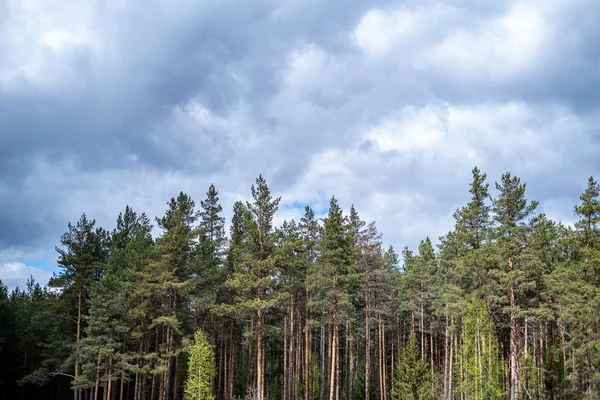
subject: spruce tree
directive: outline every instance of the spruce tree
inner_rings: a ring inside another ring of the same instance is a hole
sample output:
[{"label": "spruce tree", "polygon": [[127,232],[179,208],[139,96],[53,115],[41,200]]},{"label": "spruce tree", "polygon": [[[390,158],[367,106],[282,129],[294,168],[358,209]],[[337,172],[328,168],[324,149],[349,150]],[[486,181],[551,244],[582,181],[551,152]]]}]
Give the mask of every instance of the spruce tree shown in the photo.
[{"label": "spruce tree", "polygon": [[331,344],[328,371],[329,400],[333,400],[339,390],[339,325],[350,319],[354,312],[351,296],[351,291],[356,289],[360,278],[357,271],[352,244],[352,235],[348,234],[346,220],[336,198],[332,196],[328,215],[324,220],[323,231],[320,242],[320,253],[318,261],[313,267],[309,279],[309,288],[312,294],[310,307],[321,314],[321,321],[329,325],[329,334]]},{"label": "spruce tree", "polygon": [[411,333],[408,341],[405,347],[399,352],[397,361],[395,366],[390,393],[390,400],[430,400],[432,397],[432,376],[428,364],[420,358],[418,344],[415,334]]}]

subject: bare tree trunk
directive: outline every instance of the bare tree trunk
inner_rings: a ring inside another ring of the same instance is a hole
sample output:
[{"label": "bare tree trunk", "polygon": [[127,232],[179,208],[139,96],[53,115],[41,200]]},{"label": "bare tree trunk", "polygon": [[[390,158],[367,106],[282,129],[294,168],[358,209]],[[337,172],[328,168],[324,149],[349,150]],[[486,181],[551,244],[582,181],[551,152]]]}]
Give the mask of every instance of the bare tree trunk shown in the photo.
[{"label": "bare tree trunk", "polygon": [[[251,384],[252,378],[253,353],[253,346],[252,342],[250,342],[248,348],[247,372],[246,383],[246,390],[249,390]],[[252,331],[254,327],[254,322],[253,319],[251,322],[251,326],[250,330]]]},{"label": "bare tree trunk", "polygon": [[96,376],[94,394],[94,400],[98,400],[99,385],[100,379],[100,368],[98,363],[96,370]]},{"label": "bare tree trunk", "polygon": [[331,334],[330,335],[331,339],[330,341],[331,345],[330,346],[330,362],[329,385],[329,400],[334,400],[335,394],[335,376],[336,354],[336,346],[335,329],[335,325],[337,322],[337,316],[334,311],[333,325],[331,325],[330,330]]},{"label": "bare tree trunk", "polygon": [[309,292],[307,287],[306,292],[306,311],[304,327],[305,341],[305,352],[304,356],[305,366],[304,374],[305,386],[305,400],[309,400],[309,393],[311,392],[310,371],[310,357],[311,355],[309,337],[309,310],[308,306],[309,300]]},{"label": "bare tree trunk", "polygon": [[447,313],[445,316],[445,327],[444,350],[444,364],[443,387],[443,396],[444,400],[449,398],[448,393],[448,379],[449,357],[449,324],[448,320],[449,320]]},{"label": "bare tree trunk", "polygon": [[335,400],[339,400],[340,388],[340,352],[341,350],[339,344],[339,320],[334,327],[336,347],[335,373]]},{"label": "bare tree trunk", "polygon": [[366,299],[365,310],[365,400],[369,400],[370,360],[370,329],[369,316],[370,310],[368,280],[367,281]]},{"label": "bare tree trunk", "polygon": [[263,372],[264,374],[263,365],[263,354],[262,331],[262,310],[258,310],[257,313],[257,371],[257,380],[256,378],[257,386],[257,400],[264,400],[264,379]]},{"label": "bare tree trunk", "polygon": [[[510,362],[510,400],[518,400],[519,396],[519,383],[518,370],[519,368],[517,334],[516,309],[515,311],[516,303],[514,289],[511,283],[509,296],[510,306],[510,338],[509,342]],[[511,258],[509,257],[508,261],[509,265],[509,273],[513,271],[513,263]]]},{"label": "bare tree trunk", "polygon": [[422,300],[421,302],[421,316],[420,320],[421,338],[421,360],[425,360],[425,351],[424,330],[424,305]]},{"label": "bare tree trunk", "polygon": [[108,376],[107,391],[107,393],[106,398],[110,400],[112,399],[112,387],[113,389],[112,380],[112,357],[109,357],[109,368],[107,376]]},{"label": "bare tree trunk", "polygon": [[[78,313],[76,323],[76,349],[75,360],[74,371],[75,381],[78,378],[80,369],[79,364],[79,345],[81,334],[81,316],[82,310],[83,292],[83,288],[80,284],[77,294],[78,300]],[[81,400],[81,389],[74,389],[74,400]]]},{"label": "bare tree trunk", "polygon": [[350,350],[349,359],[349,368],[350,372],[349,383],[348,382],[349,388],[349,394],[348,399],[351,400],[353,399],[353,388],[355,372],[354,364],[355,366],[353,353],[354,341],[352,333],[350,336],[350,341],[349,352]]},{"label": "bare tree trunk", "polygon": [[287,342],[288,340],[288,336],[287,311],[284,314],[284,349],[283,353],[284,357],[284,361],[283,388],[283,400],[288,400],[288,346]]},{"label": "bare tree trunk", "polygon": [[379,393],[380,400],[384,400],[384,395],[383,372],[383,360],[381,326],[381,316],[378,312],[377,317],[377,333],[378,367]]},{"label": "bare tree trunk", "polygon": [[294,389],[295,387],[294,395],[294,399],[299,399],[300,381],[302,361],[302,330],[301,323],[302,325],[300,309],[297,302],[296,305],[297,308],[296,313],[296,342],[295,347],[296,351],[295,382]]},{"label": "bare tree trunk", "polygon": [[[448,399],[453,399],[453,359],[454,351],[456,344],[457,340],[454,332],[452,332],[450,340],[450,353],[449,357],[448,378],[448,391],[447,393]],[[451,325],[453,325],[453,318],[450,319]]]},{"label": "bare tree trunk", "polygon": [[173,395],[173,399],[178,399],[179,385],[179,369],[180,365],[179,360],[179,356],[178,354],[175,358],[175,367],[174,376]]},{"label": "bare tree trunk", "polygon": [[320,400],[324,400],[325,383],[325,372],[326,374],[325,367],[325,330],[324,325],[321,325],[321,333],[320,337],[321,347],[321,366],[320,389]]},{"label": "bare tree trunk", "polygon": [[291,313],[289,320],[290,324],[289,338],[289,346],[288,361],[289,365],[288,370],[288,388],[289,398],[294,399],[293,395],[289,395],[294,393],[294,379],[295,375],[294,366],[294,358],[293,360],[294,352],[294,316],[294,300],[292,295],[291,305],[290,309]]},{"label": "bare tree trunk", "polygon": [[432,393],[434,393],[435,378],[434,367],[434,348],[433,333],[432,316],[430,313],[429,318],[429,328],[430,334],[429,332],[430,340],[430,363],[431,367],[432,385]]},{"label": "bare tree trunk", "polygon": [[234,332],[234,321],[232,317],[230,324],[230,340],[229,363],[229,374],[227,386],[227,390],[228,396],[225,400],[233,400],[233,391],[234,371],[235,373],[234,366],[235,353]]}]

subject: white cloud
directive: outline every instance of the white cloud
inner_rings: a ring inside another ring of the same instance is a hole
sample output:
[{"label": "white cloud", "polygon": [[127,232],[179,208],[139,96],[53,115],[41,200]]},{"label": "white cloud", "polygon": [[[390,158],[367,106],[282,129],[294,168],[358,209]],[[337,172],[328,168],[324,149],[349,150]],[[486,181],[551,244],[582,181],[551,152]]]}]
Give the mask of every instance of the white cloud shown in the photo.
[{"label": "white cloud", "polygon": [[416,28],[413,14],[407,10],[403,8],[387,12],[380,9],[373,9],[367,12],[362,18],[350,36],[362,50],[369,54],[377,56],[386,54],[389,51],[400,41],[408,40]]},{"label": "white cloud", "polygon": [[0,264],[0,280],[12,290],[18,286],[21,290],[25,288],[26,282],[32,275],[35,281],[41,285],[47,284],[53,273],[35,267],[26,265],[20,262],[8,262],[6,263]]},{"label": "white cloud", "polygon": [[432,149],[436,149],[443,140],[447,132],[447,111],[442,107],[428,107],[417,109],[411,106],[403,108],[398,118],[386,119],[376,126],[367,134],[367,138],[375,142],[380,150],[384,151],[395,150],[406,152]]},{"label": "white cloud", "polygon": [[483,22],[477,29],[468,29],[460,28],[454,33],[444,37],[441,42],[434,48],[424,52],[420,64],[425,67],[446,68],[467,75],[476,73],[495,78],[502,78],[525,72],[538,65],[543,51],[549,46],[550,30],[541,10],[531,5],[517,4],[512,7],[508,13],[495,20]]}]

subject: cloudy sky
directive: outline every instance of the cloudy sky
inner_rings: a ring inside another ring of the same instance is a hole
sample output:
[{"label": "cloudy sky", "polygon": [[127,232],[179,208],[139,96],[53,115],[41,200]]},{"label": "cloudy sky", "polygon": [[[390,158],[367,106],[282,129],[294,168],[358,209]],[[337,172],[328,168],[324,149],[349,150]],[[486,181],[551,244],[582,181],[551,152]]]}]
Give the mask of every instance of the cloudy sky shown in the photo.
[{"label": "cloudy sky", "polygon": [[14,287],[31,274],[44,283],[56,265],[55,248],[69,221],[76,221],[83,212],[111,230],[117,214],[128,204],[153,217],[164,213],[168,199],[183,190],[199,202],[212,181],[218,188],[228,217],[234,200],[248,198],[251,183],[262,172],[274,194],[283,196],[278,221],[299,216],[304,203],[324,212],[329,196],[336,195],[346,210],[353,202],[364,220],[377,220],[387,245],[415,247],[426,234],[436,238],[452,228],[452,211],[467,201],[471,168],[478,164],[492,183],[508,170],[527,181],[529,197],[541,201],[540,209],[557,220],[572,221],[572,209],[590,174],[598,176],[600,105],[600,4],[595,0],[455,1],[265,0],[145,0],[5,0],[0,2],[0,279]]}]

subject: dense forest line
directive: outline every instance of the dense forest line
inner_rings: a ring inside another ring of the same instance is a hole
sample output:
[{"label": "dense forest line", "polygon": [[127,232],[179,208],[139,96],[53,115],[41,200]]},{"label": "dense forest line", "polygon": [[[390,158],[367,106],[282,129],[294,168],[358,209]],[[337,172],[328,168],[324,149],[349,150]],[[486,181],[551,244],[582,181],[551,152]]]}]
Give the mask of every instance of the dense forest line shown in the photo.
[{"label": "dense forest line", "polygon": [[[300,221],[288,221],[278,227],[272,224],[280,199],[273,196],[262,176],[251,186],[252,202],[235,202],[228,236],[217,191],[212,184],[199,206],[184,192],[169,201],[165,215],[155,220],[161,234],[153,239],[151,219],[127,206],[110,233],[85,216],[70,225],[57,246],[59,271],[45,287],[30,280],[25,288],[10,291],[0,284],[0,394],[4,399],[165,400],[184,398],[189,365],[204,365],[215,373],[200,398],[269,400],[530,399],[600,399],[600,187],[592,177],[574,209],[577,221],[572,227],[548,219],[526,195],[526,185],[509,173],[503,174],[492,192],[484,174],[474,167],[469,202],[454,212],[455,227],[434,245],[425,237],[416,251],[385,249],[375,222],[364,223],[353,206],[346,214],[332,196],[327,216],[319,221],[308,205]],[[205,337],[208,344],[190,352],[193,338]]]}]

